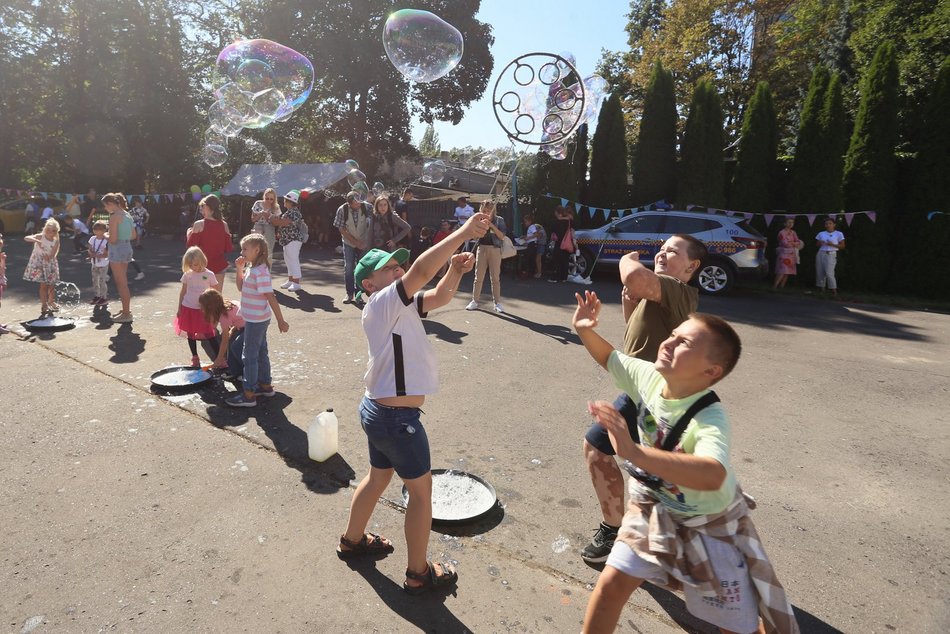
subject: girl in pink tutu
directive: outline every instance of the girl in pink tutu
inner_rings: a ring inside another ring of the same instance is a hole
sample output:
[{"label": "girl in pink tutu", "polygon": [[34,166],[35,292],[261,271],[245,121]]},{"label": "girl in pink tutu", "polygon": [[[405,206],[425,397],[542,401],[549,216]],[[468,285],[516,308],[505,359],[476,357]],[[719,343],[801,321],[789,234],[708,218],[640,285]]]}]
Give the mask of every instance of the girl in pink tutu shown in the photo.
[{"label": "girl in pink tutu", "polygon": [[[205,318],[200,308],[199,297],[203,291],[218,284],[214,273],[207,269],[207,259],[200,247],[189,247],[182,258],[182,285],[180,293],[178,312],[173,324],[176,334],[187,338],[192,357],[191,364],[195,368],[201,364],[197,351],[197,340],[211,344],[206,349],[215,347],[213,343],[217,336],[216,330]],[[216,349],[209,353],[213,361],[217,355]]]}]

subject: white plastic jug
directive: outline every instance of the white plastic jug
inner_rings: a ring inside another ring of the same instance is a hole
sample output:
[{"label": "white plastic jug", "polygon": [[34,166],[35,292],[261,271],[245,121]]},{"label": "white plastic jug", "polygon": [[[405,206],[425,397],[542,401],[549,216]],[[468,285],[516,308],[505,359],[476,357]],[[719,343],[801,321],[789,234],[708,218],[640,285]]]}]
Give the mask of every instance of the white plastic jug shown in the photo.
[{"label": "white plastic jug", "polygon": [[338,451],[338,420],[331,407],[324,412],[320,413],[311,424],[308,429],[308,452],[311,459],[320,462],[325,461]]}]

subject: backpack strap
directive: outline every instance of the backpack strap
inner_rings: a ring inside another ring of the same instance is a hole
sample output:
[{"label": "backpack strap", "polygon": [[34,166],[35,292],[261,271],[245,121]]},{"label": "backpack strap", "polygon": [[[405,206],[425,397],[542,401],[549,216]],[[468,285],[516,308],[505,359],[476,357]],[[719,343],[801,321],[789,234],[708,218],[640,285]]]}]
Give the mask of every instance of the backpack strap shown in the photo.
[{"label": "backpack strap", "polygon": [[672,451],[682,436],[686,428],[697,413],[703,409],[717,402],[721,402],[718,396],[714,391],[710,391],[692,404],[689,408],[680,418],[664,439],[661,449],[667,451]]}]

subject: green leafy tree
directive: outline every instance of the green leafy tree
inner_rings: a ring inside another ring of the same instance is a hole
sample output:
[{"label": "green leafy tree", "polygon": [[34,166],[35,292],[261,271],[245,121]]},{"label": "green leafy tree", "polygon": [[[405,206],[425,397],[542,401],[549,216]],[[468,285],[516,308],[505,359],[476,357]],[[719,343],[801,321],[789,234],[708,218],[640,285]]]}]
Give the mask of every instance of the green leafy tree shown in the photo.
[{"label": "green leafy tree", "polygon": [[434,157],[439,156],[441,149],[438,134],[434,131],[434,127],[430,122],[427,126],[418,146],[419,153],[424,157]]},{"label": "green leafy tree", "polygon": [[814,209],[821,212],[839,212],[844,206],[842,182],[844,167],[844,159],[848,146],[849,133],[847,116],[844,104],[842,79],[840,73],[834,73],[831,77],[825,96],[819,122],[821,131],[822,149],[819,159],[822,166],[818,181],[821,185],[823,204]]},{"label": "green leafy tree", "polygon": [[891,214],[894,208],[896,176],[895,145],[897,140],[898,71],[893,43],[884,42],[880,46],[862,82],[860,103],[844,166],[844,198],[846,211],[860,211],[871,210],[877,213],[876,222],[872,222],[863,214],[855,218],[847,244],[847,256],[843,259],[842,274],[853,287],[869,290],[882,290],[888,275],[891,251],[887,246],[887,238],[892,225]]},{"label": "green leafy tree", "polygon": [[769,87],[766,82],[760,82],[746,109],[739,141],[731,202],[732,207],[739,210],[760,213],[770,210],[775,196],[772,185],[775,181],[777,138],[776,120]]},{"label": "green leafy tree", "polygon": [[602,106],[593,140],[591,154],[591,172],[589,194],[589,202],[598,207],[616,208],[626,205],[628,201],[626,147],[624,135],[624,121],[619,97],[612,93]]},{"label": "green leafy tree", "polygon": [[701,80],[695,87],[685,128],[681,150],[680,174],[677,193],[677,200],[680,205],[694,204],[718,208],[724,206],[724,176],[723,155],[724,141],[723,116],[718,94],[714,85],[709,80]]},{"label": "green leafy tree", "polygon": [[788,196],[788,211],[805,213],[819,211],[825,207],[824,193],[818,185],[823,181],[824,159],[823,136],[824,132],[820,120],[825,103],[825,98],[831,74],[823,64],[814,69],[799,123]]},{"label": "green leafy tree", "polygon": [[633,198],[636,205],[650,203],[661,199],[672,200],[676,192],[676,139],[677,113],[672,74],[665,70],[661,62],[657,61],[653,68],[646,90],[636,149],[633,162]]}]

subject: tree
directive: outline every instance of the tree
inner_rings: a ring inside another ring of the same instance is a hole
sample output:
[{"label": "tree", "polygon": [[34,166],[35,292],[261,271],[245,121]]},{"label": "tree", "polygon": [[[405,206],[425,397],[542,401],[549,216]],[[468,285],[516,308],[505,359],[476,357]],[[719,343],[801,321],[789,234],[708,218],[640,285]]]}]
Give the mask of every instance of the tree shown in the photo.
[{"label": "tree", "polygon": [[821,212],[839,212],[844,206],[842,184],[844,165],[844,158],[848,145],[848,121],[844,105],[841,75],[835,72],[831,77],[825,96],[819,121],[822,143],[820,160],[822,167],[818,181],[823,194],[823,204],[815,209]]},{"label": "tree", "polygon": [[843,264],[842,273],[854,287],[869,290],[881,290],[887,277],[891,251],[887,246],[887,237],[891,227],[891,214],[895,200],[896,166],[894,150],[897,139],[897,109],[898,71],[893,44],[884,41],[880,46],[862,82],[860,103],[844,166],[844,191],[845,209],[852,212],[870,210],[877,212],[876,223],[862,214],[855,218],[848,241],[848,252]]},{"label": "tree", "polygon": [[434,127],[430,122],[427,126],[418,146],[419,153],[424,157],[436,157],[440,155],[441,149],[438,134],[435,132]]},{"label": "tree", "polygon": [[677,198],[680,205],[695,204],[710,207],[722,207],[724,203],[724,180],[723,151],[724,143],[723,116],[717,92],[711,81],[701,80],[695,87],[683,137]]},{"label": "tree", "polygon": [[774,198],[773,184],[775,179],[777,141],[776,119],[768,83],[760,81],[746,109],[739,142],[734,180],[732,190],[732,208],[747,212],[762,213],[771,209]]},{"label": "tree", "polygon": [[627,175],[627,153],[624,135],[624,122],[619,97],[612,93],[602,106],[593,140],[591,154],[591,171],[589,193],[589,202],[598,207],[616,208],[626,205],[628,200]]},{"label": "tree", "polygon": [[572,159],[572,165],[575,177],[577,192],[577,201],[586,204],[588,202],[588,174],[590,159],[590,152],[588,148],[588,125],[585,123],[579,125],[574,137],[575,145],[575,150]]},{"label": "tree", "polygon": [[805,213],[819,211],[825,207],[825,192],[817,185],[823,181],[824,158],[823,151],[823,131],[820,119],[823,111],[830,74],[825,65],[819,65],[814,69],[799,123],[788,196],[788,211]]},{"label": "tree", "polygon": [[638,205],[650,203],[661,199],[672,200],[676,192],[676,135],[677,115],[672,74],[664,69],[662,62],[657,61],[653,68],[643,103],[643,111],[633,165],[633,202]]}]

